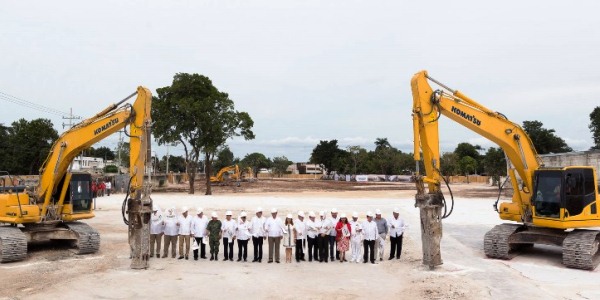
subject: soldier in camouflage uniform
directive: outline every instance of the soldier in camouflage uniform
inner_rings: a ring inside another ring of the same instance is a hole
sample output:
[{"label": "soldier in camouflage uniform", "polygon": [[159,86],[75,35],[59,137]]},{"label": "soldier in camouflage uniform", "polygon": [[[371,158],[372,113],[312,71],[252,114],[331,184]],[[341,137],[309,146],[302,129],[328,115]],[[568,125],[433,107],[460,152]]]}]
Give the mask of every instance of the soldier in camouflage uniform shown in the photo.
[{"label": "soldier in camouflage uniform", "polygon": [[209,242],[211,258],[210,257],[211,262],[213,260],[217,261],[218,259],[217,257],[219,249],[220,244],[220,240],[222,237],[222,225],[221,221],[217,219],[218,217],[216,212],[212,212],[211,219],[208,223],[207,228],[207,234],[209,238]]}]

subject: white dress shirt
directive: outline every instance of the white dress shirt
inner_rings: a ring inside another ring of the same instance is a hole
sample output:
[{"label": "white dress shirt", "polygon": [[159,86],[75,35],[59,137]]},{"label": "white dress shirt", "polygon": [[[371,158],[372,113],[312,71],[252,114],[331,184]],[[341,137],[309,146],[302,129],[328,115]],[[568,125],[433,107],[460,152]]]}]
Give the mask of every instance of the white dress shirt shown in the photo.
[{"label": "white dress shirt", "polygon": [[283,236],[283,223],[281,219],[277,217],[278,218],[269,217],[265,222],[264,226],[266,234],[270,237],[279,237]]},{"label": "white dress shirt", "polygon": [[260,238],[264,237],[265,236],[264,225],[265,221],[265,217],[259,217],[255,215],[252,219],[251,223],[250,224],[250,231],[253,237]]},{"label": "white dress shirt", "polygon": [[405,225],[403,219],[399,217],[397,219],[393,217],[389,219],[388,220],[388,224],[390,228],[390,237],[397,237],[402,236],[404,229]]},{"label": "white dress shirt", "polygon": [[250,223],[251,222],[239,220],[237,224],[236,232],[236,236],[238,240],[248,240],[251,236],[249,229],[250,227]]},{"label": "white dress shirt", "polygon": [[169,215],[168,213],[164,218],[165,225],[164,228],[164,234],[170,236],[176,236],[178,235],[177,216],[173,214]]},{"label": "white dress shirt", "polygon": [[367,220],[362,223],[362,229],[363,235],[365,240],[372,241],[376,240],[378,236],[378,232],[377,225],[374,220],[370,222]]},{"label": "white dress shirt", "polygon": [[191,233],[195,237],[201,238],[205,236],[205,234],[208,222],[208,218],[204,216],[201,218],[196,215],[192,220]]},{"label": "white dress shirt", "polygon": [[324,220],[320,220],[320,226],[318,230],[319,235],[324,234],[324,235],[328,235],[330,231],[330,226],[332,226],[328,224],[327,220],[323,219]]},{"label": "white dress shirt", "polygon": [[295,220],[294,221],[294,226],[296,230],[297,236],[296,234],[296,239],[305,239],[306,237],[306,224],[305,222],[300,220],[301,219],[297,219]]},{"label": "white dress shirt", "polygon": [[162,234],[164,225],[163,222],[163,217],[162,215],[159,211],[157,214],[152,213],[151,220],[150,234]]},{"label": "white dress shirt", "polygon": [[315,218],[315,222],[309,219],[308,220],[306,223],[306,229],[307,237],[312,238],[316,238],[318,234],[319,230],[321,226],[322,225],[320,220],[316,219]]},{"label": "white dress shirt", "polygon": [[192,218],[189,214],[186,218],[182,215],[180,215],[178,220],[179,224],[179,228],[178,233],[180,235],[190,235],[191,233],[191,224]]},{"label": "white dress shirt", "polygon": [[359,241],[362,240],[363,236],[363,235],[362,231],[359,232],[362,228],[361,222],[357,221],[350,221],[351,229],[351,239],[355,241]]},{"label": "white dress shirt", "polygon": [[330,227],[329,235],[332,236],[336,236],[337,234],[337,232],[335,228],[340,218],[339,217],[333,218],[334,217],[329,217],[326,221],[327,227]]},{"label": "white dress shirt", "polygon": [[235,231],[237,227],[236,225],[236,221],[232,220],[234,219],[228,220],[226,220],[226,219],[222,221],[222,226],[223,236],[221,237],[231,239],[234,237],[235,237]]}]

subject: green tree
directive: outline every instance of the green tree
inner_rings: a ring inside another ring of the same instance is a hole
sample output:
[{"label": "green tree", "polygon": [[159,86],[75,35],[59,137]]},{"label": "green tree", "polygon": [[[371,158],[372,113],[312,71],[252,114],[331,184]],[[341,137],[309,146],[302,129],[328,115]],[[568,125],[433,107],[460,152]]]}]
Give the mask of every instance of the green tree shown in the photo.
[{"label": "green tree", "polygon": [[88,151],[88,155],[93,157],[97,157],[102,158],[106,160],[114,160],[115,158],[115,153],[107,147],[101,146],[103,147],[95,148],[91,147]]},{"label": "green tree", "polygon": [[597,106],[590,114],[590,123],[589,128],[592,134],[593,138],[594,144],[591,149],[599,149],[600,151],[600,106]]},{"label": "green tree", "polygon": [[273,173],[279,177],[285,173],[287,169],[292,163],[292,161],[288,160],[286,156],[282,156],[280,157],[274,157],[272,167]]},{"label": "green tree", "polygon": [[[185,159],[183,156],[177,156],[169,155],[169,161],[168,159],[169,166],[168,171],[176,173],[181,172],[185,172],[186,168]],[[159,169],[162,171],[166,172],[167,170],[167,157],[166,155],[161,158],[161,159],[159,163]]]},{"label": "green tree", "polygon": [[129,168],[130,164],[130,146],[129,142],[123,142],[117,149],[117,158],[121,160],[120,161],[119,164],[124,167]]},{"label": "green tree", "polygon": [[446,180],[449,181],[449,176],[458,174],[460,173],[459,162],[459,157],[456,153],[452,152],[445,152],[447,153],[443,153],[440,157],[440,171],[443,176],[445,176]]},{"label": "green tree", "polygon": [[230,166],[234,164],[234,155],[232,151],[230,150],[228,146],[223,146],[217,154],[215,160],[213,164],[213,173],[215,174],[221,169],[225,167]]},{"label": "green tree", "polygon": [[[365,169],[365,165],[368,159],[368,152],[363,148],[357,145],[355,146],[348,146],[347,149],[348,155],[350,159],[352,174],[359,174],[359,172]],[[365,172],[360,172],[361,174]]]},{"label": "green tree", "polygon": [[539,121],[523,121],[523,128],[530,138],[536,150],[540,154],[557,153],[570,152],[574,150],[569,147],[563,139],[555,135],[555,130],[543,128],[543,123]]},{"label": "green tree", "polygon": [[256,179],[258,173],[261,168],[270,168],[272,165],[272,163],[264,154],[255,152],[255,153],[248,154],[241,160],[241,164],[245,167],[249,167],[253,169],[254,176]]},{"label": "green tree", "polygon": [[473,158],[469,156],[463,156],[459,161],[459,167],[461,171],[467,178],[467,183],[469,183],[468,176],[477,170],[477,161]]},{"label": "green tree", "polygon": [[[154,124],[153,132],[159,144],[172,143],[181,143],[184,148],[186,163],[186,169],[189,179],[189,193],[194,194],[194,183],[202,152],[206,163],[206,174],[212,174],[212,165],[213,159],[218,150],[229,139],[236,136],[240,136],[247,140],[254,139],[255,135],[252,131],[253,121],[247,112],[239,112],[235,110],[234,103],[227,93],[221,92],[216,88],[208,77],[197,74],[178,73],[174,76],[172,85],[157,89],[157,96],[153,100],[152,112]],[[206,195],[211,195],[210,176],[206,176]]]},{"label": "green tree", "polygon": [[506,161],[503,149],[493,147],[489,148],[484,157],[483,160],[484,169],[487,174],[492,177],[493,185],[501,185],[500,176],[506,176]]},{"label": "green tree", "polygon": [[332,171],[338,171],[334,163],[343,150],[338,148],[338,141],[334,139],[335,140],[327,141],[321,140],[319,144],[312,151],[310,159],[310,163],[320,164],[326,169],[328,174]]},{"label": "green tree", "polygon": [[117,166],[113,165],[106,165],[103,170],[104,170],[104,173],[118,173],[119,170]]},{"label": "green tree", "polygon": [[30,121],[21,118],[20,120],[13,122],[10,130],[11,134],[9,139],[10,151],[10,156],[13,163],[10,172],[14,174],[27,174],[29,175],[38,174],[40,167],[48,155],[54,141],[58,138],[58,134],[50,120],[46,119],[37,119]]},{"label": "green tree", "polygon": [[387,138],[376,138],[376,139],[375,143],[376,147],[375,151],[387,148],[391,148],[392,147]]},{"label": "green tree", "polygon": [[5,159],[11,155],[12,155],[9,145],[10,145],[10,128],[0,123],[0,157],[5,158],[0,160],[0,170],[5,171],[11,171],[13,167],[12,161],[9,159]]}]

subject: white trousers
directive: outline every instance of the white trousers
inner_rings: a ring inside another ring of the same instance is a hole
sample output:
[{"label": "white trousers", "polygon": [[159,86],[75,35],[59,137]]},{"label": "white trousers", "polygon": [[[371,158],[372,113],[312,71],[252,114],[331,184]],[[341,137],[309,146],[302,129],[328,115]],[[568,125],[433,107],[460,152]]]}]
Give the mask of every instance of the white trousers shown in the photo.
[{"label": "white trousers", "polygon": [[351,257],[350,261],[352,262],[354,261],[358,262],[362,261],[362,247],[363,249],[362,241],[360,237],[352,237],[351,240]]},{"label": "white trousers", "polygon": [[384,258],[385,241],[386,235],[385,233],[384,233],[379,234],[379,235],[381,239],[376,239],[375,246],[376,251],[375,252],[375,257],[376,261],[378,258]]}]

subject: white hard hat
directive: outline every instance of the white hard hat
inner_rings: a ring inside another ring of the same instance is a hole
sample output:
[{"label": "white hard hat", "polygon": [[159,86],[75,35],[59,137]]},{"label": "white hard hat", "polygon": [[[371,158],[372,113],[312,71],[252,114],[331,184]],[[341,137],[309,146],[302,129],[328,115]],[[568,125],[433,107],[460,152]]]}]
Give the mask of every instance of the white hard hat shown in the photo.
[{"label": "white hard hat", "polygon": [[293,218],[292,214],[287,214],[286,218],[292,219]]},{"label": "white hard hat", "polygon": [[310,211],[309,213],[309,217],[315,217],[316,216],[314,211]]},{"label": "white hard hat", "polygon": [[257,212],[263,212],[263,211],[262,207],[258,207],[256,211]]},{"label": "white hard hat", "polygon": [[370,211],[367,211],[366,216],[371,216],[372,218],[373,214],[371,211]]},{"label": "white hard hat", "polygon": [[393,213],[399,213],[399,209],[398,208],[394,208]]},{"label": "white hard hat", "polygon": [[199,207],[198,209],[197,207],[197,214],[203,213],[203,208]]},{"label": "white hard hat", "polygon": [[232,212],[230,211],[226,211],[226,214],[224,215],[228,216],[232,216]]},{"label": "white hard hat", "polygon": [[181,213],[189,212],[187,211],[189,210],[187,206],[183,206],[182,209]]},{"label": "white hard hat", "polygon": [[240,213],[240,217],[246,217],[247,215],[248,214],[244,211]]},{"label": "white hard hat", "polygon": [[337,213],[338,212],[336,208],[333,208],[331,211],[331,213]]},{"label": "white hard hat", "polygon": [[325,216],[325,212],[324,211],[320,211],[319,214],[319,216]]},{"label": "white hard hat", "polygon": [[352,217],[357,218],[358,218],[358,213],[357,212],[353,212]]},{"label": "white hard hat", "polygon": [[211,214],[212,219],[213,218],[217,218],[218,217],[217,212],[213,211]]},{"label": "white hard hat", "polygon": [[303,211],[299,211],[298,214],[299,217],[304,217],[304,212]]},{"label": "white hard hat", "polygon": [[347,218],[345,213],[342,213],[340,216],[340,218]]},{"label": "white hard hat", "polygon": [[376,209],[375,214],[377,215],[381,215],[381,210],[380,209]]},{"label": "white hard hat", "polygon": [[277,211],[278,213],[277,208],[272,208],[271,211],[271,213],[277,213]]}]

